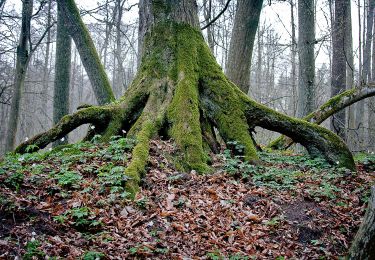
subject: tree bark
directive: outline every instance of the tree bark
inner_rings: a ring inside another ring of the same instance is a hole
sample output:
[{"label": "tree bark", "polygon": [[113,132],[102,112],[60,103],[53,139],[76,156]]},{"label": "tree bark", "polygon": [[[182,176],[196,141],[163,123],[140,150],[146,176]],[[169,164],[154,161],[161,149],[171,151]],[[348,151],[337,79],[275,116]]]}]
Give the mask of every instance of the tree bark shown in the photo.
[{"label": "tree bark", "polygon": [[[53,116],[53,123],[56,124],[61,120],[61,118],[69,113],[69,92],[70,80],[71,58],[71,38],[69,34],[68,29],[65,24],[65,20],[63,18],[63,11],[60,6],[60,3],[58,3],[57,24],[56,47],[55,74],[54,89]],[[55,146],[68,143],[68,138],[66,135],[62,140],[58,140],[52,145]]]},{"label": "tree bark", "polygon": [[298,0],[298,46],[299,60],[298,100],[297,113],[298,117],[303,117],[315,110],[315,59],[314,55],[315,35],[315,15],[314,0]]},{"label": "tree bark", "polygon": [[368,202],[368,207],[363,220],[355,237],[350,249],[348,259],[358,260],[365,259],[375,259],[375,187],[371,187],[371,196]]},{"label": "tree bark", "polygon": [[[346,59],[345,40],[347,28],[347,21],[346,16],[351,14],[346,12],[349,1],[345,0],[335,0],[335,13],[333,25],[332,38],[332,47],[333,51],[332,58],[331,88],[331,98],[345,91],[346,81]],[[331,129],[337,134],[344,140],[346,140],[346,127],[345,129],[346,115],[345,110],[343,109],[334,114],[331,119]]]},{"label": "tree bark", "polygon": [[24,0],[22,7],[22,23],[20,36],[19,41],[17,48],[17,56],[16,67],[13,92],[10,111],[7,131],[7,135],[5,147],[6,152],[13,150],[15,145],[16,140],[17,130],[20,113],[20,106],[24,84],[25,79],[28,65],[30,59],[28,49],[28,42],[30,35],[30,25],[32,16],[33,4],[33,0]]},{"label": "tree bark", "polygon": [[[140,7],[140,12],[149,12],[140,17],[149,17],[148,22],[143,24],[145,30],[142,62],[135,79],[119,102],[103,106],[82,108],[72,115],[64,116],[55,127],[21,144],[15,151],[24,153],[27,147],[36,150],[65,135],[81,124],[90,123],[96,127],[90,134],[101,134],[101,141],[109,141],[112,136],[127,131],[127,136],[136,139],[136,144],[132,152],[131,160],[124,173],[130,178],[125,188],[134,196],[139,189],[139,183],[145,172],[150,150],[149,141],[160,133],[167,133],[167,138],[172,138],[178,148],[178,167],[183,171],[195,170],[202,173],[210,170],[207,164],[208,158],[203,147],[214,147],[212,128],[216,128],[225,142],[235,141],[244,146],[243,153],[244,159],[251,162],[260,161],[250,132],[257,126],[280,132],[292,137],[306,147],[311,155],[325,158],[329,163],[355,170],[353,157],[343,141],[329,130],[301,120],[292,118],[264,106],[251,99],[245,94],[224,75],[207,45],[199,28],[196,0],[183,0],[177,1],[163,0],[155,1],[147,0]],[[36,146],[30,147],[30,143]]]},{"label": "tree bark", "polygon": [[233,28],[226,71],[228,78],[238,86],[246,95],[249,91],[250,85],[250,71],[252,55],[256,33],[257,31],[263,0],[238,0],[234,24]]},{"label": "tree bark", "polygon": [[82,21],[77,7],[73,0],[57,0],[63,15],[64,23],[73,39],[78,50],[83,64],[89,77],[91,84],[97,100],[100,105],[112,102],[115,98],[111,88],[111,86],[103,66],[100,61],[100,59],[93,42],[86,27]]}]

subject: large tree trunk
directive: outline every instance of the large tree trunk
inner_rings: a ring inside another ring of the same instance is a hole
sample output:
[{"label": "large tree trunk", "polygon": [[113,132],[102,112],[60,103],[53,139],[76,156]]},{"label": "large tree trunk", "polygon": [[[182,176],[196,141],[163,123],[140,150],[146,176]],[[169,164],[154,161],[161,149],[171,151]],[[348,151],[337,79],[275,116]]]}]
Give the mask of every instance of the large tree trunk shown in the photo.
[{"label": "large tree trunk", "polygon": [[353,157],[343,141],[337,136],[328,130],[310,123],[281,114],[253,101],[236,86],[226,78],[207,45],[199,28],[196,2],[192,0],[171,1],[166,0],[144,1],[140,7],[141,17],[148,17],[147,22],[143,22],[144,29],[143,54],[141,65],[135,80],[118,103],[103,106],[82,108],[75,114],[66,116],[52,129],[33,138],[19,146],[15,151],[24,153],[29,144],[36,144],[32,148],[43,148],[49,143],[65,135],[80,125],[90,123],[96,127],[90,134],[100,134],[103,141],[109,140],[111,136],[120,134],[124,129],[128,135],[136,139],[137,143],[132,152],[132,160],[124,172],[130,179],[127,183],[127,190],[134,195],[138,191],[138,186],[148,160],[150,140],[161,132],[174,140],[179,149],[178,164],[181,170],[189,170],[194,169],[200,172],[208,171],[206,152],[203,147],[210,147],[214,151],[216,136],[211,128],[216,127],[224,141],[235,141],[244,146],[243,156],[246,160],[254,162],[259,160],[250,132],[257,126],[282,133],[292,137],[306,147],[312,156],[319,156],[334,164],[351,169],[355,168]]},{"label": "large tree trunk", "polygon": [[30,57],[28,51],[28,43],[30,35],[30,25],[32,16],[33,4],[33,0],[24,0],[22,7],[22,23],[20,36],[19,41],[17,48],[17,55],[15,76],[14,85],[12,96],[12,100],[10,109],[9,120],[7,126],[7,134],[5,147],[5,151],[9,151],[13,150],[15,145],[17,132],[17,128],[20,114],[20,109],[21,97],[24,87],[24,83],[26,75],[28,65]]},{"label": "large tree trunk", "polygon": [[[349,1],[345,0],[335,0],[335,11],[332,36],[332,47],[333,51],[332,58],[331,89],[331,98],[345,91],[346,81],[346,61],[345,42],[347,22],[346,16],[351,14],[346,12]],[[331,121],[331,129],[343,139],[346,140],[346,114],[344,109],[338,112],[332,116]]]},{"label": "large tree trunk", "polygon": [[[69,113],[69,93],[70,79],[71,57],[71,38],[67,29],[64,22],[62,10],[59,2],[58,4],[57,32],[56,39],[56,52],[55,71],[54,92],[53,115],[53,123],[56,124],[61,120],[61,118]],[[54,146],[67,143],[67,136],[61,140],[57,140],[54,144]]]},{"label": "large tree trunk", "polygon": [[91,84],[98,102],[101,105],[111,102],[115,100],[108,78],[102,65],[94,44],[84,23],[82,22],[79,11],[73,0],[56,0],[63,15],[64,23],[73,39],[78,50],[83,64],[90,79]]},{"label": "large tree trunk", "polygon": [[369,198],[368,207],[361,225],[355,237],[350,250],[348,259],[359,260],[368,260],[375,259],[375,187],[371,187],[371,197]]},{"label": "large tree trunk", "polygon": [[297,113],[298,117],[303,117],[315,110],[315,59],[314,55],[315,35],[315,15],[314,0],[298,0],[298,45],[299,61],[298,100]]},{"label": "large tree trunk", "polygon": [[252,55],[256,33],[257,31],[263,0],[238,0],[235,18],[230,45],[226,73],[229,79],[233,82],[246,94],[249,92],[250,85],[250,71]]}]

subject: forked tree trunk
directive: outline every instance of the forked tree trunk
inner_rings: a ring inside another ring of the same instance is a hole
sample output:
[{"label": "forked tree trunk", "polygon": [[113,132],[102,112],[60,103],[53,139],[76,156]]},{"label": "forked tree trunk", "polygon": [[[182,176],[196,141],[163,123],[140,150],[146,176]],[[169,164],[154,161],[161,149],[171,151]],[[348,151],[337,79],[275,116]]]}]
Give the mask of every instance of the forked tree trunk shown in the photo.
[{"label": "forked tree trunk", "polygon": [[200,30],[195,0],[172,1],[168,0],[142,1],[140,7],[141,17],[148,18],[140,23],[145,31],[141,65],[134,81],[118,103],[103,106],[82,108],[75,114],[66,116],[52,129],[33,138],[19,146],[16,151],[23,153],[30,143],[42,148],[49,143],[65,135],[80,125],[91,122],[96,128],[91,134],[100,134],[103,141],[109,140],[111,136],[120,134],[122,130],[127,130],[127,135],[136,139],[137,143],[132,152],[132,159],[124,173],[131,178],[125,186],[133,195],[137,192],[140,179],[144,173],[149,153],[149,141],[162,131],[175,141],[181,155],[176,159],[181,170],[195,169],[200,172],[208,171],[206,150],[202,147],[210,147],[214,151],[217,139],[213,127],[217,128],[224,141],[235,141],[244,146],[243,156],[246,160],[254,162],[259,160],[251,136],[251,131],[258,126],[291,136],[307,148],[311,155],[320,156],[332,163],[351,169],[355,167],[352,155],[342,140],[337,136],[326,129],[301,120],[292,118],[259,104],[251,99],[225,77],[205,41]]},{"label": "forked tree trunk", "polygon": [[74,41],[81,58],[83,64],[88,75],[97,100],[100,105],[109,103],[115,100],[110,83],[104,69],[103,65],[102,65],[94,44],[85,25],[81,20],[79,11],[73,0],[57,0],[64,20],[64,23]]}]

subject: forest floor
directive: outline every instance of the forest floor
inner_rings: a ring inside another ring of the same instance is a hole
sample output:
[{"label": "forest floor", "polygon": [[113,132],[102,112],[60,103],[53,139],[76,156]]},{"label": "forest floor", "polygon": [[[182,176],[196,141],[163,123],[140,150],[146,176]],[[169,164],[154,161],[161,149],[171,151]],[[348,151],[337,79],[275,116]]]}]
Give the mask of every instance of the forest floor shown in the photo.
[{"label": "forest floor", "polygon": [[225,150],[219,155],[212,155],[212,174],[200,175],[194,172],[184,173],[177,171],[172,162],[177,150],[171,141],[154,140],[151,144],[151,153],[147,170],[141,189],[134,201],[129,200],[124,188],[127,178],[122,174],[131,157],[131,151],[135,141],[123,138],[114,138],[109,144],[81,143],[38,153],[5,156],[0,163],[0,259],[32,259],[49,257],[75,259],[235,259],[334,259],[345,255],[364,215],[370,187],[375,181],[374,155],[364,154],[357,156],[357,173],[325,165],[324,161],[294,154],[260,153],[264,164],[255,166],[242,162],[241,157],[233,155],[231,151]]}]

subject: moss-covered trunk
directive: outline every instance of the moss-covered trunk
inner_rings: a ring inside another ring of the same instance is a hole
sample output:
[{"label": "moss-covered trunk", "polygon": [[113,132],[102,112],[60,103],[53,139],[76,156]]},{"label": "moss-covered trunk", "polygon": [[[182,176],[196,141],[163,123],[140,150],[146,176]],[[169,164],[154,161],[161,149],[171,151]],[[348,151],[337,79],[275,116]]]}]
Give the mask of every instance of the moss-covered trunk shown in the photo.
[{"label": "moss-covered trunk", "polygon": [[29,144],[36,144],[41,149],[49,142],[61,137],[81,124],[88,123],[95,125],[95,134],[101,134],[104,142],[112,135],[120,134],[122,130],[127,130],[127,136],[134,137],[137,141],[130,164],[124,173],[131,178],[126,187],[135,195],[148,159],[150,139],[156,136],[161,132],[165,133],[176,142],[180,153],[178,164],[182,170],[194,169],[200,172],[206,172],[209,168],[206,163],[208,158],[203,147],[211,147],[213,151],[217,150],[216,139],[213,127],[217,128],[220,135],[225,141],[235,141],[243,145],[245,159],[254,162],[259,160],[251,136],[251,132],[255,126],[260,126],[292,136],[308,148],[309,152],[315,156],[321,156],[331,162],[354,170],[354,164],[352,156],[340,138],[323,128],[276,112],[255,102],[248,97],[236,86],[227,79],[208,48],[198,27],[195,0],[175,1],[146,1],[141,9],[151,13],[142,16],[148,17],[143,43],[143,57],[137,76],[123,97],[117,102],[107,106],[83,108],[75,114],[65,117],[52,129],[22,144],[16,150],[23,153]]}]

